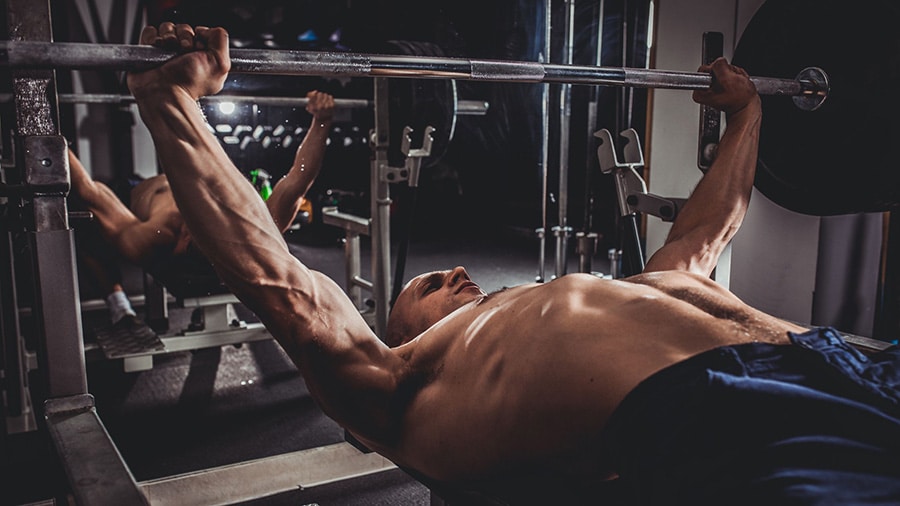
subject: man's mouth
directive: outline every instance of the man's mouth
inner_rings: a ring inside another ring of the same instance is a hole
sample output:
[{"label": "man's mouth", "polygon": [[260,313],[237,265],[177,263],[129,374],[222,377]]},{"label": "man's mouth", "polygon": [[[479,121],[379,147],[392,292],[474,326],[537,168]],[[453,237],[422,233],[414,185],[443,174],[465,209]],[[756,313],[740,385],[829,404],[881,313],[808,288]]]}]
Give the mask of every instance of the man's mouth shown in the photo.
[{"label": "man's mouth", "polygon": [[457,294],[469,288],[474,288],[478,290],[480,293],[481,289],[476,283],[469,281],[462,283],[456,292]]}]

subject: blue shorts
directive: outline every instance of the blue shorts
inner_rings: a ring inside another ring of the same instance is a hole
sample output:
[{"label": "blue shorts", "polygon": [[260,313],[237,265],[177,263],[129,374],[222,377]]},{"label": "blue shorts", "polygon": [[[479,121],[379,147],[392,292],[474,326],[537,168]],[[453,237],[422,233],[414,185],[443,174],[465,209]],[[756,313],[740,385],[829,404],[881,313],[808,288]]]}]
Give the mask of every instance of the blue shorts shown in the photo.
[{"label": "blue shorts", "polygon": [[834,329],[824,328],[790,336],[794,345],[747,344],[714,349],[672,366],[648,378],[626,397],[602,434],[619,476],[618,492],[626,504],[749,505],[843,505],[900,504],[900,347],[894,346],[868,358],[848,345]]}]

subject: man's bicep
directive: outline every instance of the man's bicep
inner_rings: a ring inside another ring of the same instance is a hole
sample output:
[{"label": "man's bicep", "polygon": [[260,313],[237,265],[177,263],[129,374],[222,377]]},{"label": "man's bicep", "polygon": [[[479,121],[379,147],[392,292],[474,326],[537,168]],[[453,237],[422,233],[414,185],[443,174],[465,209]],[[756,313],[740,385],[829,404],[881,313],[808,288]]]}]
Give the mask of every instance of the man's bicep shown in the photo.
[{"label": "man's bicep", "polygon": [[312,342],[324,348],[324,352],[337,354],[357,347],[355,340],[365,341],[376,338],[359,311],[337,283],[323,273],[308,268],[283,248],[263,248],[268,263],[259,266],[258,275],[253,278],[231,275],[237,273],[219,272],[222,279],[251,310],[258,315],[290,354],[301,353],[303,346]]}]

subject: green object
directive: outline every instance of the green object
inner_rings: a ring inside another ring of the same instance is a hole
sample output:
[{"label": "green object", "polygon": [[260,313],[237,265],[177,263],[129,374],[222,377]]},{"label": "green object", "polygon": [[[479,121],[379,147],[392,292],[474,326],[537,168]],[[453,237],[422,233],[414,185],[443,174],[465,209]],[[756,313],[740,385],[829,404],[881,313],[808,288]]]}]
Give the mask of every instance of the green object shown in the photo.
[{"label": "green object", "polygon": [[268,200],[272,193],[272,188],[268,180],[265,180],[262,184],[261,189],[260,187],[259,192],[264,201]]},{"label": "green object", "polygon": [[268,200],[272,194],[271,177],[264,169],[255,169],[250,171],[251,180],[251,184],[253,184],[264,201]]}]

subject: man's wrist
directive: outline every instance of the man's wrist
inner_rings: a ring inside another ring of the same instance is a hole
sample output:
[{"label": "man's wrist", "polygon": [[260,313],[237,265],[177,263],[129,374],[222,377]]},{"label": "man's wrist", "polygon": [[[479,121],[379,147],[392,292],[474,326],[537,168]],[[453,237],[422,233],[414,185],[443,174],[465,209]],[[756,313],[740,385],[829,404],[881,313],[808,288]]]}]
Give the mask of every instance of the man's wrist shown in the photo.
[{"label": "man's wrist", "polygon": [[741,121],[745,119],[749,121],[754,120],[758,120],[762,116],[761,102],[760,98],[757,96],[738,110],[726,113],[726,121],[733,122]]},{"label": "man's wrist", "polygon": [[154,104],[179,102],[185,100],[192,102],[197,103],[197,99],[193,98],[190,93],[181,86],[173,85],[154,84],[131,91],[138,104],[142,103],[150,103]]}]

